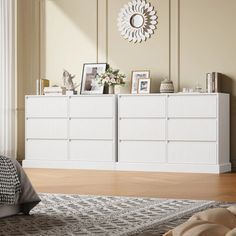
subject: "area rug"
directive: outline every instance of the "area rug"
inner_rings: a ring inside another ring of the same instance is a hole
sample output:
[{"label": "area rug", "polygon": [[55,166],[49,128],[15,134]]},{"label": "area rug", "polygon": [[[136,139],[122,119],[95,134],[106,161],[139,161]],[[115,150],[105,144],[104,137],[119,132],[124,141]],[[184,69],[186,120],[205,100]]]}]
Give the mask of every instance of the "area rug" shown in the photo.
[{"label": "area rug", "polygon": [[162,235],[167,230],[174,227],[181,222],[188,216],[196,212],[219,205],[220,203],[213,201],[184,200],[149,198],[123,197],[101,196],[67,195],[59,194],[39,194],[42,200],[40,204],[33,209],[30,216],[23,215],[0,219],[0,235],[12,236],[31,235],[40,236],[44,235],[51,236],[93,235],[112,236],[123,236],[137,235],[144,232],[156,233],[154,235]]}]

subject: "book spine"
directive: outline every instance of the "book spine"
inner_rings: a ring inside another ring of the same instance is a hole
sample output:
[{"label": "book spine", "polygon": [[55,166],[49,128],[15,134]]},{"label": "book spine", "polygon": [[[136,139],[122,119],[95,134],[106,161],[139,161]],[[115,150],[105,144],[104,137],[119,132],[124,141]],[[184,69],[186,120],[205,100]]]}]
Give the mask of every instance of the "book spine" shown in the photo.
[{"label": "book spine", "polygon": [[45,84],[44,86],[44,81],[45,80],[41,79],[41,95],[44,95],[44,88]]},{"label": "book spine", "polygon": [[40,95],[39,92],[40,94],[39,89],[39,84],[40,82],[38,78],[36,81],[36,95]]},{"label": "book spine", "polygon": [[40,79],[39,82],[39,95],[42,95],[42,79]]}]

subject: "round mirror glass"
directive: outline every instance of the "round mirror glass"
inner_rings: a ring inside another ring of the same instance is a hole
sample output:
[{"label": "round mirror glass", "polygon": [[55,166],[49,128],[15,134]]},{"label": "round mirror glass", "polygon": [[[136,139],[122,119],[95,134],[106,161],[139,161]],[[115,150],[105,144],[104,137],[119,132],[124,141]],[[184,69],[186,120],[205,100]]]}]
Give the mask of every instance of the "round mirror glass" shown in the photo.
[{"label": "round mirror glass", "polygon": [[144,24],[144,19],[142,15],[139,14],[135,14],[131,17],[130,22],[131,26],[135,28],[139,28],[143,26],[142,25]]}]

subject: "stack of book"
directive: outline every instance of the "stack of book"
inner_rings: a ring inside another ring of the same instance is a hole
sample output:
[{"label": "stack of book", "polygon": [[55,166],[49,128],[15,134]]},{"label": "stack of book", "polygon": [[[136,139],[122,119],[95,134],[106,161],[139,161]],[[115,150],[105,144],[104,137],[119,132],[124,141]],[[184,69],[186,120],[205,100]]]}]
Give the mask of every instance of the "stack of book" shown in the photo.
[{"label": "stack of book", "polygon": [[36,82],[36,94],[39,95],[44,95],[44,89],[45,87],[49,87],[49,80],[45,79],[38,79]]},{"label": "stack of book", "polygon": [[54,96],[61,95],[65,95],[66,93],[66,88],[64,87],[45,87],[44,90],[44,95]]}]

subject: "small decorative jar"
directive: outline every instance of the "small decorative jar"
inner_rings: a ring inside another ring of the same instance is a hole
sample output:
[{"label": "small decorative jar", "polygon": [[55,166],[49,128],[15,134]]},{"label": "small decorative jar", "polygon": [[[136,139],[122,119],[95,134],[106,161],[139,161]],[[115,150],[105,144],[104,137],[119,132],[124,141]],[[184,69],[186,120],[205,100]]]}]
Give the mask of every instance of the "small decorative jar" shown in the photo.
[{"label": "small decorative jar", "polygon": [[160,93],[174,93],[174,89],[173,82],[168,78],[164,79],[161,83],[160,88]]}]

